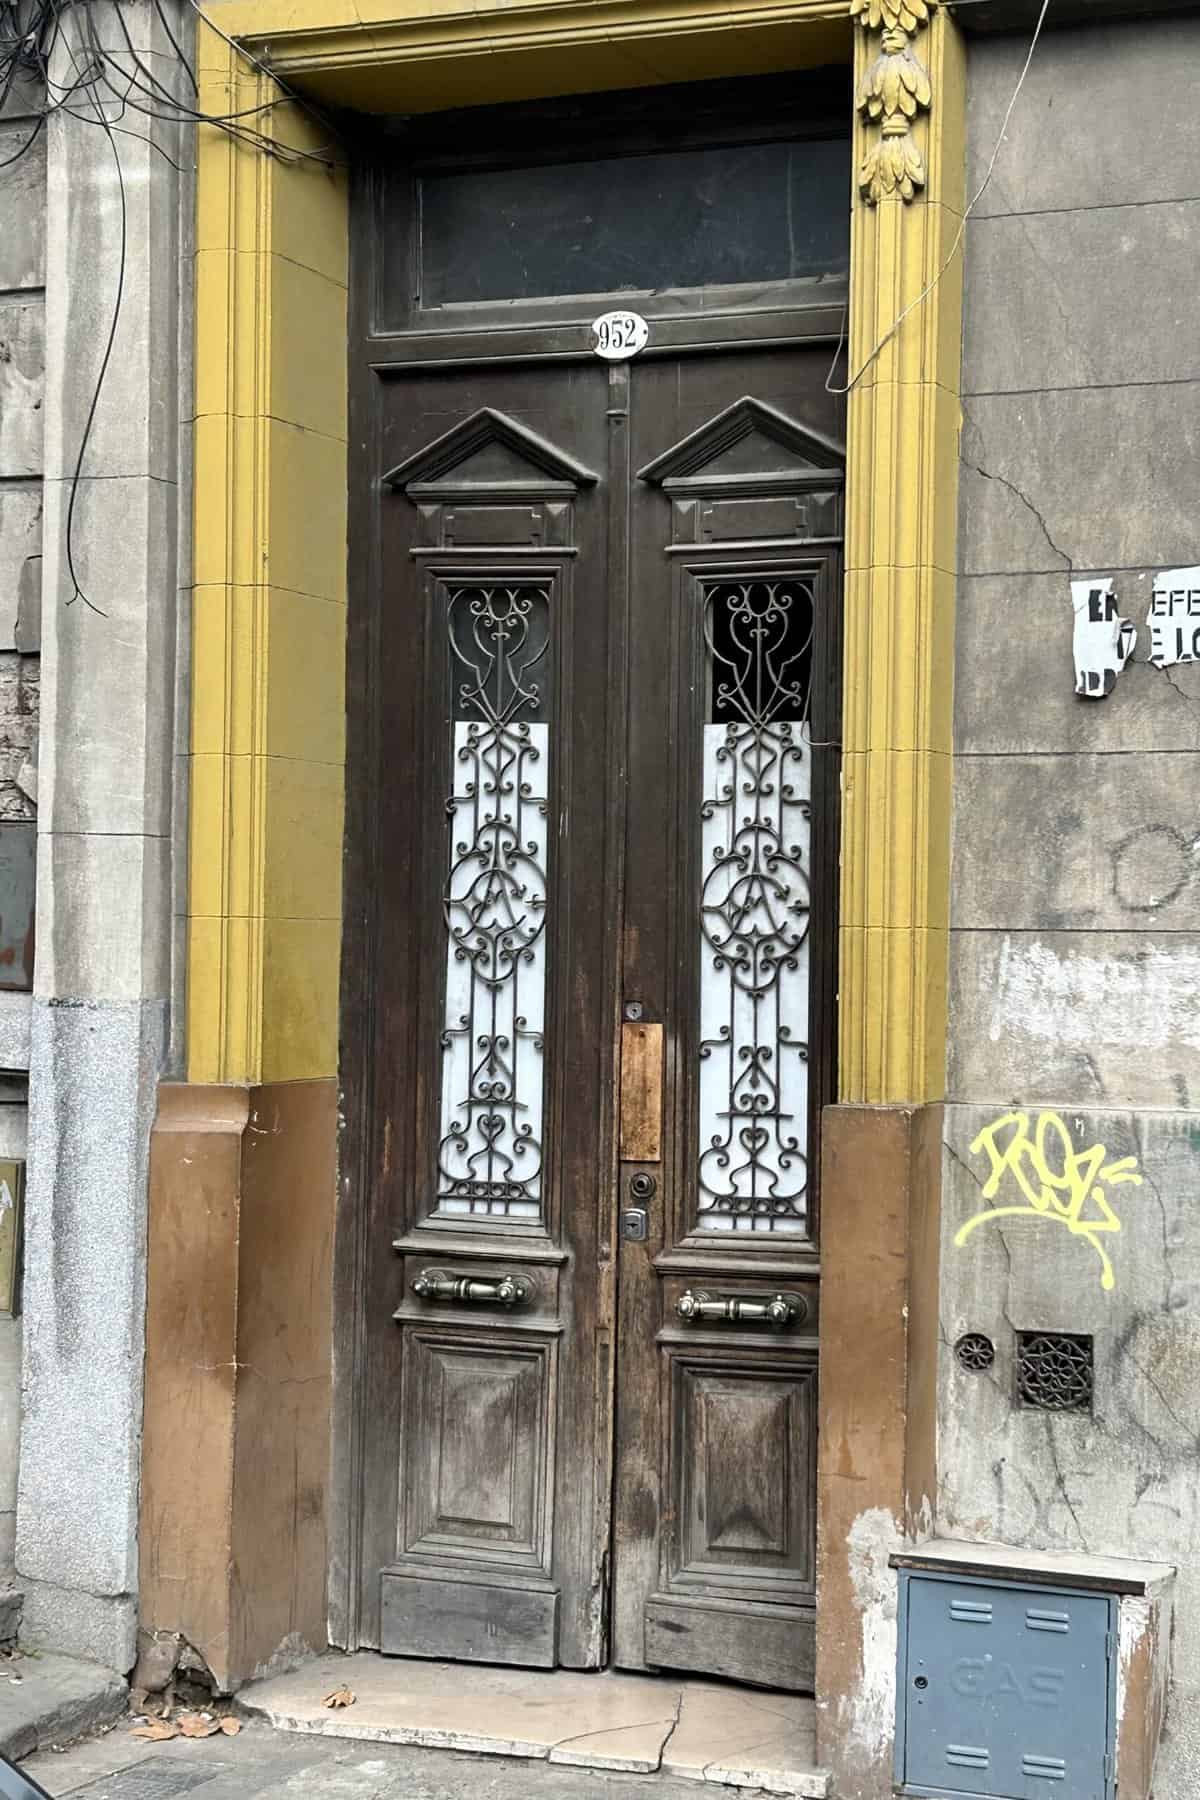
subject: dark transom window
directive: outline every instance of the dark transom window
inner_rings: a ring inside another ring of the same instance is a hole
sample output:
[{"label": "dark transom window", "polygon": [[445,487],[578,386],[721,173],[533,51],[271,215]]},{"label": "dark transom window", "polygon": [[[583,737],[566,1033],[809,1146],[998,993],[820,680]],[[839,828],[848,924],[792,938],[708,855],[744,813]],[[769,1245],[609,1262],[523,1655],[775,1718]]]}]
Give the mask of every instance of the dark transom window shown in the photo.
[{"label": "dark transom window", "polygon": [[718,146],[526,166],[427,174],[421,181],[420,299],[425,307],[560,294],[603,294],[780,281],[844,273],[849,263],[845,141],[834,139]]},{"label": "dark transom window", "polygon": [[761,290],[773,289],[770,304],[809,305],[818,283],[842,293],[848,272],[851,168],[846,70],[828,69],[463,110],[390,120],[382,127],[386,141],[379,327],[384,330],[488,327],[519,318],[518,308],[535,306],[544,322],[588,321],[603,296],[624,300],[651,318],[760,303]]}]

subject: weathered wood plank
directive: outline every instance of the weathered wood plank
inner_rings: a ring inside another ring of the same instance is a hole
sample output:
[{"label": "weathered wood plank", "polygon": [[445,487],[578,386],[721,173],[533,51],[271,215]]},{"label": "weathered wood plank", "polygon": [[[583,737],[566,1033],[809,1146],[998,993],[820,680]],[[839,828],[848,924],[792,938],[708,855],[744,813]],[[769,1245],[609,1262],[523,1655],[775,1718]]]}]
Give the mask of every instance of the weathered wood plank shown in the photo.
[{"label": "weathered wood plank", "polygon": [[626,1023],[622,1026],[620,1143],[622,1160],[628,1162],[658,1162],[662,1153],[663,1029],[659,1023]]},{"label": "weathered wood plank", "polygon": [[745,1606],[654,1596],[647,1602],[645,1614],[645,1657],[647,1665],[702,1672],[792,1691],[812,1692],[815,1672],[815,1611],[793,1608],[755,1610]]},{"label": "weathered wood plank", "polygon": [[382,1648],[386,1653],[551,1668],[557,1661],[558,1590],[535,1590],[452,1580],[390,1572],[382,1576]]}]

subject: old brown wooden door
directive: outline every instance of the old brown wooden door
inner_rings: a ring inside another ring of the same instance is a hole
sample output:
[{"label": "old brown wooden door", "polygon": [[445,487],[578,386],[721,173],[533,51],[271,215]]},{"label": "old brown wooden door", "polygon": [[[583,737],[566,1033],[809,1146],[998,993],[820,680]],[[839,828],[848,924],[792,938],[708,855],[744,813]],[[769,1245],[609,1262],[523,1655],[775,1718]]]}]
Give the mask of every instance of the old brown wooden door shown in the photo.
[{"label": "old brown wooden door", "polygon": [[[538,213],[553,222],[555,194],[543,157],[505,164],[412,149],[383,156],[359,203],[360,375],[353,404],[362,493],[352,543],[356,617],[351,673],[358,770],[347,988],[348,1138],[361,1188],[357,1261],[344,1291],[357,1363],[348,1640],[406,1654],[555,1666],[678,1667],[794,1688],[812,1684],[817,1343],[816,1127],[832,1078],[842,457],[839,404],[824,384],[842,314],[792,258],[783,278],[741,253],[753,281],[715,283],[645,302],[651,343],[636,360],[609,366],[593,355],[586,320],[603,310],[594,267],[578,299],[549,250],[488,278],[486,238],[495,221],[519,227],[525,167]],[[796,170],[831,147],[789,115],[769,131],[753,106],[763,182],[783,166],[793,209]],[[743,99],[709,136],[741,153],[749,115]],[[808,255],[837,261],[836,224]],[[621,144],[645,184],[648,150]]]}]

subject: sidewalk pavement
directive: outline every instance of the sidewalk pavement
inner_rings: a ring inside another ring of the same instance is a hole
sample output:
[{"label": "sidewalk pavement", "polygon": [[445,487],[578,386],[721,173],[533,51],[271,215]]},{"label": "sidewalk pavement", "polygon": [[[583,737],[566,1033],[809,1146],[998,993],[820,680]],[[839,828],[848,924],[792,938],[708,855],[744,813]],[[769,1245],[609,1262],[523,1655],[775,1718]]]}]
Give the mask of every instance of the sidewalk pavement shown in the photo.
[{"label": "sidewalk pavement", "polygon": [[127,1723],[61,1753],[42,1751],[25,1761],[23,1768],[55,1798],[77,1796],[79,1800],[209,1800],[697,1800],[706,1790],[693,1782],[660,1775],[631,1776],[524,1760],[285,1734],[251,1720],[237,1736],[149,1744],[131,1737]]},{"label": "sidewalk pavement", "polygon": [[96,1664],[48,1654],[14,1655],[0,1655],[0,1753],[12,1760],[22,1759],[38,1748],[67,1743],[120,1717],[125,1712],[128,1685],[116,1675]]}]

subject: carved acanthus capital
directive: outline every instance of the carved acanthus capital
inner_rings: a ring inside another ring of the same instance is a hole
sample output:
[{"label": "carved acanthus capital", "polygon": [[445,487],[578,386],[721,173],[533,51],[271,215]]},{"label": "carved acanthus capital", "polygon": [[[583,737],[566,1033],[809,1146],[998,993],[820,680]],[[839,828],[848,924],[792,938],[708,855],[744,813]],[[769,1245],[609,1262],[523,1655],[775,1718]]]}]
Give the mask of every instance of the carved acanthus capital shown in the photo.
[{"label": "carved acanthus capital", "polygon": [[919,112],[929,110],[933,101],[929,74],[915,53],[914,45],[921,29],[929,22],[938,0],[850,0],[850,15],[867,35],[878,40],[877,52],[859,83],[855,106],[872,134],[859,171],[859,190],[870,205],[897,194],[908,203],[926,183],[925,161],[910,129]]}]

